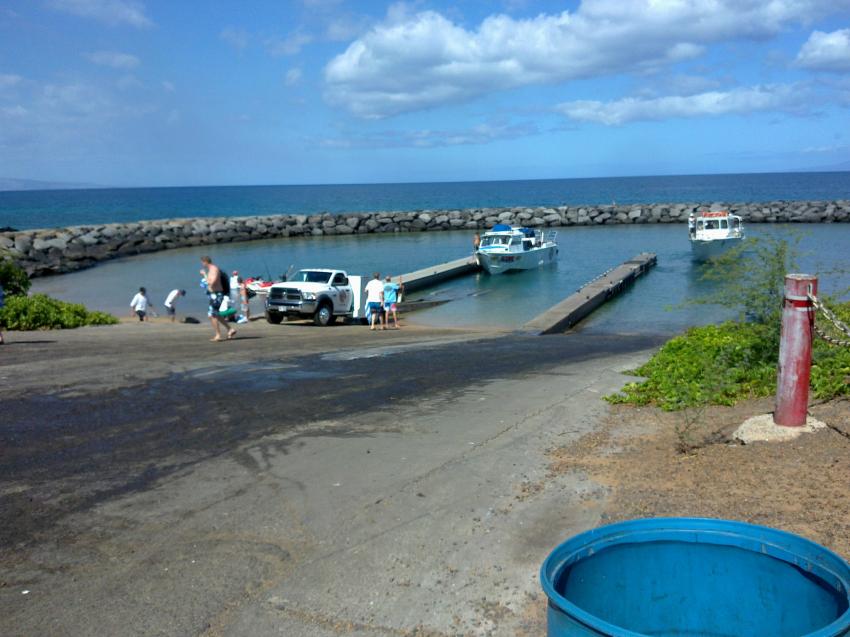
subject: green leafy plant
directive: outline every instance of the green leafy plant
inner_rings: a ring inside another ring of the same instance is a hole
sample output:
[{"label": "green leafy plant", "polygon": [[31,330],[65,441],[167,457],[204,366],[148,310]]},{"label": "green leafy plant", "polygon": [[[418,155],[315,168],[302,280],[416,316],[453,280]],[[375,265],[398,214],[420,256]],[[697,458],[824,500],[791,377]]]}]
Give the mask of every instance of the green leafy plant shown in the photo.
[{"label": "green leafy plant", "polygon": [[29,290],[31,283],[25,271],[10,258],[0,256],[0,284],[7,296],[25,295]]},{"label": "green leafy plant", "polygon": [[692,328],[684,335],[671,339],[644,365],[636,370],[634,374],[647,377],[645,381],[626,384],[621,393],[606,397],[611,403],[656,404],[668,411],[710,404],[729,405],[746,396],[768,395],[775,385],[775,370],[776,360],[771,347],[766,341],[766,330],[761,325],[727,322],[723,324]]},{"label": "green leafy plant", "polygon": [[118,319],[111,315],[97,311],[89,311],[81,304],[68,303],[51,298],[43,294],[36,294],[32,296],[25,296],[19,295],[7,297],[5,307],[0,309],[0,324],[4,329],[15,330],[28,330],[74,328],[89,325],[105,325],[118,323]]},{"label": "green leafy plant", "polygon": [[778,352],[785,274],[798,270],[798,245],[802,235],[793,234],[782,236],[766,236],[748,239],[738,246],[711,260],[706,266],[701,278],[713,291],[689,302],[696,304],[715,304],[735,310],[741,323],[753,323],[765,326],[771,345]]},{"label": "green leafy plant", "polygon": [[[810,384],[813,396],[818,399],[827,399],[843,395],[850,395],[850,347],[830,344],[816,337],[813,346],[811,375]],[[828,297],[822,297],[821,301],[825,303],[845,325],[850,325],[850,303],[837,303]],[[822,315],[818,314],[815,321],[828,332],[834,331],[825,326],[826,321]],[[835,330],[834,335],[842,340],[847,340],[847,336]]]}]

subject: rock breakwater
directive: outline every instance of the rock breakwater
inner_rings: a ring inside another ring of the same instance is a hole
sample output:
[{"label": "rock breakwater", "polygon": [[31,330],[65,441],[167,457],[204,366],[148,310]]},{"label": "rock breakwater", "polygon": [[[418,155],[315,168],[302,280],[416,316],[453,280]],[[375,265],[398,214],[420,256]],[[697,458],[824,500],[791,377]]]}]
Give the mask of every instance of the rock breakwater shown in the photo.
[{"label": "rock breakwater", "polygon": [[762,203],[740,203],[573,206],[488,208],[457,210],[300,215],[295,214],[245,217],[211,217],[142,221],[129,223],[77,226],[63,228],[0,232],[0,253],[8,253],[32,276],[62,273],[82,269],[108,259],[182,247],[286,237],[457,230],[480,231],[500,222],[535,227],[550,226],[601,225],[685,222],[690,213],[710,209],[732,211],[751,223],[809,223],[850,222],[850,200],[831,201],[781,201]]}]

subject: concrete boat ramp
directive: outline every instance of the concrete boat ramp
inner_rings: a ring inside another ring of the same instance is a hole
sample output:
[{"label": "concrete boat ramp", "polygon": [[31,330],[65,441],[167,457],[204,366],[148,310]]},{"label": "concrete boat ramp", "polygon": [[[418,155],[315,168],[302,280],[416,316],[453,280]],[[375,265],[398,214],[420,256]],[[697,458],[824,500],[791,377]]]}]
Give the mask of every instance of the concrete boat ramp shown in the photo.
[{"label": "concrete boat ramp", "polygon": [[653,253],[642,253],[593,279],[570,296],[525,324],[521,330],[541,335],[561,333],[577,324],[610,299],[615,297],[635,282],[635,280],[657,264],[657,256]]},{"label": "concrete boat ramp", "polygon": [[[542,335],[562,333],[588,316],[607,301],[615,297],[629,287],[640,277],[657,264],[657,255],[653,253],[642,253],[603,273],[580,288],[576,292],[523,325],[521,331],[532,334]],[[405,292],[415,292],[457,277],[475,273],[481,270],[473,255],[416,271],[394,278],[395,282],[404,281]],[[411,301],[402,304],[402,310],[412,310],[437,304],[437,301],[430,301],[421,306],[421,302]]]}]

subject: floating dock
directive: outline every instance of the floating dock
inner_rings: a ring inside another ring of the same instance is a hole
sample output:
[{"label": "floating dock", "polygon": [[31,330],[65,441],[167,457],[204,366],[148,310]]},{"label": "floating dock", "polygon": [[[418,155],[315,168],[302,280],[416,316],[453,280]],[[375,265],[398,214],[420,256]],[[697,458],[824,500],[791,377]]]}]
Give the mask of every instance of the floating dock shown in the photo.
[{"label": "floating dock", "polygon": [[397,282],[401,279],[404,285],[405,293],[414,292],[454,278],[479,271],[480,267],[474,257],[470,256],[429,267],[396,277],[393,277],[393,281]]},{"label": "floating dock", "polygon": [[642,253],[592,280],[570,296],[525,324],[520,331],[541,335],[562,333],[579,322],[608,300],[616,296],[657,263],[657,256],[653,253]]}]

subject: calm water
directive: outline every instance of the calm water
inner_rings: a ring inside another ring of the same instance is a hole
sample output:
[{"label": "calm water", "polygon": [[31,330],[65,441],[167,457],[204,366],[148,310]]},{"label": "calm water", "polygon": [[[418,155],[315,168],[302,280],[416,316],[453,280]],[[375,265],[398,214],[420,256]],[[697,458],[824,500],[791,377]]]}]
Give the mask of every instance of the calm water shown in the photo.
[{"label": "calm water", "polygon": [[850,199],[850,172],[788,173],[569,179],[473,182],[347,185],[145,188],[0,192],[0,225],[23,229],[198,216],[243,216],[260,214],[439,209],[508,206],[696,202],[750,202],[754,201]]},{"label": "calm water", "polygon": [[[632,332],[675,333],[689,326],[725,318],[722,309],[702,306],[668,309],[700,294],[706,285],[699,281],[700,267],[692,263],[685,229],[674,224],[600,227],[575,227],[559,229],[560,256],[558,264],[528,272],[493,277],[483,274],[462,278],[409,297],[450,299],[449,303],[411,315],[413,320],[423,324],[515,328],[576,290],[589,279],[643,251],[657,252],[660,264],[623,295],[594,314],[582,328],[614,333]],[[186,287],[188,294],[181,302],[180,312],[204,317],[206,299],[199,286],[199,256],[208,253],[226,270],[238,269],[242,275],[278,275],[289,267],[340,267],[352,274],[401,273],[463,256],[471,251],[469,232],[434,232],[426,233],[345,237],[296,238],[181,249],[109,262],[82,272],[34,280],[33,290],[122,315],[129,313],[129,303],[138,286],[145,285],[159,311],[166,295],[173,287]],[[850,287],[850,268],[846,258],[850,237],[850,224],[748,226],[749,235],[802,233],[802,271],[826,273],[837,268],[845,272],[822,275],[821,290],[836,292]]]}]

